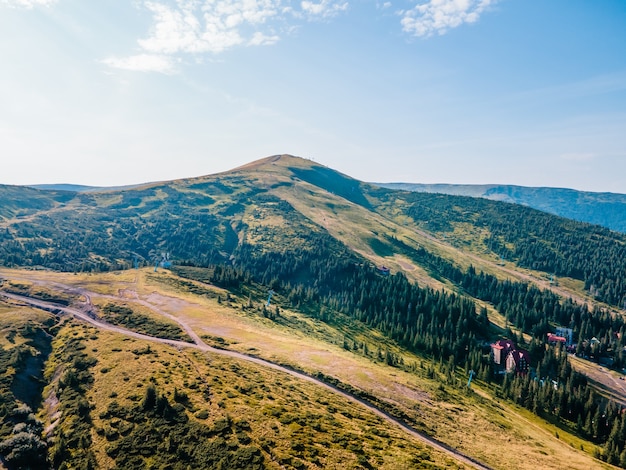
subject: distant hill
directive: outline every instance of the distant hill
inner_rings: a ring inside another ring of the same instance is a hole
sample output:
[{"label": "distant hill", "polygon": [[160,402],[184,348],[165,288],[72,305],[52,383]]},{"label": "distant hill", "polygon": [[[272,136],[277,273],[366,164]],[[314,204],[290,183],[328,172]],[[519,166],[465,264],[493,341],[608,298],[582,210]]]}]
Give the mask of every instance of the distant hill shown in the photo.
[{"label": "distant hill", "polygon": [[78,192],[82,192],[93,191],[103,189],[99,187],[81,185],[73,184],[38,184],[36,185],[30,185],[28,186],[35,189],[46,190],[63,191]]},{"label": "distant hill", "polygon": [[560,188],[514,186],[515,185],[465,185],[441,184],[387,183],[374,183],[385,188],[420,192],[479,197],[500,201],[524,205],[553,214],[576,220],[600,225],[626,234],[626,194],[589,192]]},{"label": "distant hill", "polygon": [[73,184],[38,184],[34,185],[28,185],[28,187],[41,190],[52,191],[84,192],[113,191],[125,189],[130,189],[142,186],[142,184],[107,187],[92,186]]}]

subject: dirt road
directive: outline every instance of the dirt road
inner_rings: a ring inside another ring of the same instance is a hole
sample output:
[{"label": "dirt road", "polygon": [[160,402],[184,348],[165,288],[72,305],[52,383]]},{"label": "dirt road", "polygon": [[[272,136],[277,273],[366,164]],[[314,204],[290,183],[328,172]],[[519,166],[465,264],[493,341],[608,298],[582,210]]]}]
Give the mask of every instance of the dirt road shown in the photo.
[{"label": "dirt road", "polygon": [[[0,291],[0,296],[27,304],[57,314],[65,314],[89,323],[101,329],[143,340],[156,342],[169,345],[178,349],[191,348],[252,363],[288,374],[301,380],[313,383],[362,406],[386,421],[400,428],[407,433],[427,445],[450,456],[458,461],[475,468],[486,470],[491,468],[468,456],[418,431],[406,423],[392,416],[370,403],[309,375],[284,367],[266,360],[233,351],[214,348],[204,343],[197,334],[190,335],[195,343],[158,338],[134,332],[99,320],[76,308],[66,307],[32,298]],[[192,330],[176,317],[156,309],[156,313],[163,313],[181,325],[188,332]],[[87,298],[103,295],[80,289]],[[141,300],[141,304],[150,308],[155,308],[147,302]]]}]

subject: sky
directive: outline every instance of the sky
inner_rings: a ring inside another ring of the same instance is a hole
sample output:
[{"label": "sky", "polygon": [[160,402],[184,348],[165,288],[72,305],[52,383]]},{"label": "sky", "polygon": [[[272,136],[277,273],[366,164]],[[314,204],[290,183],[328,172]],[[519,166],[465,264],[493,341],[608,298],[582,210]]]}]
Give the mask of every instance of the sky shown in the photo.
[{"label": "sky", "polygon": [[0,0],[0,184],[71,183],[98,186],[114,186],[214,174],[270,155],[289,154],[311,159],[363,181],[543,186],[626,193],[626,0],[97,0]]}]

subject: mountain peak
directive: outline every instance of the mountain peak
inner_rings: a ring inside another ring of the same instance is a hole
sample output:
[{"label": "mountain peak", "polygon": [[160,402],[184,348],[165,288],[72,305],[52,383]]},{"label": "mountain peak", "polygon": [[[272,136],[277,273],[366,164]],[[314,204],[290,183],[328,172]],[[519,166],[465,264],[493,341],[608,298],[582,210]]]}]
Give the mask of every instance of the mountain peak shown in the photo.
[{"label": "mountain peak", "polygon": [[269,166],[293,167],[308,168],[319,165],[309,159],[304,158],[287,154],[282,154],[280,155],[275,155],[263,158],[238,167],[232,170],[230,170],[235,172],[243,170],[256,170],[265,169]]}]

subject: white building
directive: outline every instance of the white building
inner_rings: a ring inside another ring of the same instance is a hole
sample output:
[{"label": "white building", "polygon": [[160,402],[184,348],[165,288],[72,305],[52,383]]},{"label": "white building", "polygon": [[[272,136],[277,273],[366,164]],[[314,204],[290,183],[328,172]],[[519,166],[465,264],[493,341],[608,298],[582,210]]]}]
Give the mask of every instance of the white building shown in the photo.
[{"label": "white building", "polygon": [[566,338],[566,345],[569,346],[573,344],[573,330],[570,328],[561,327],[557,327],[555,332],[556,336],[560,336]]}]

